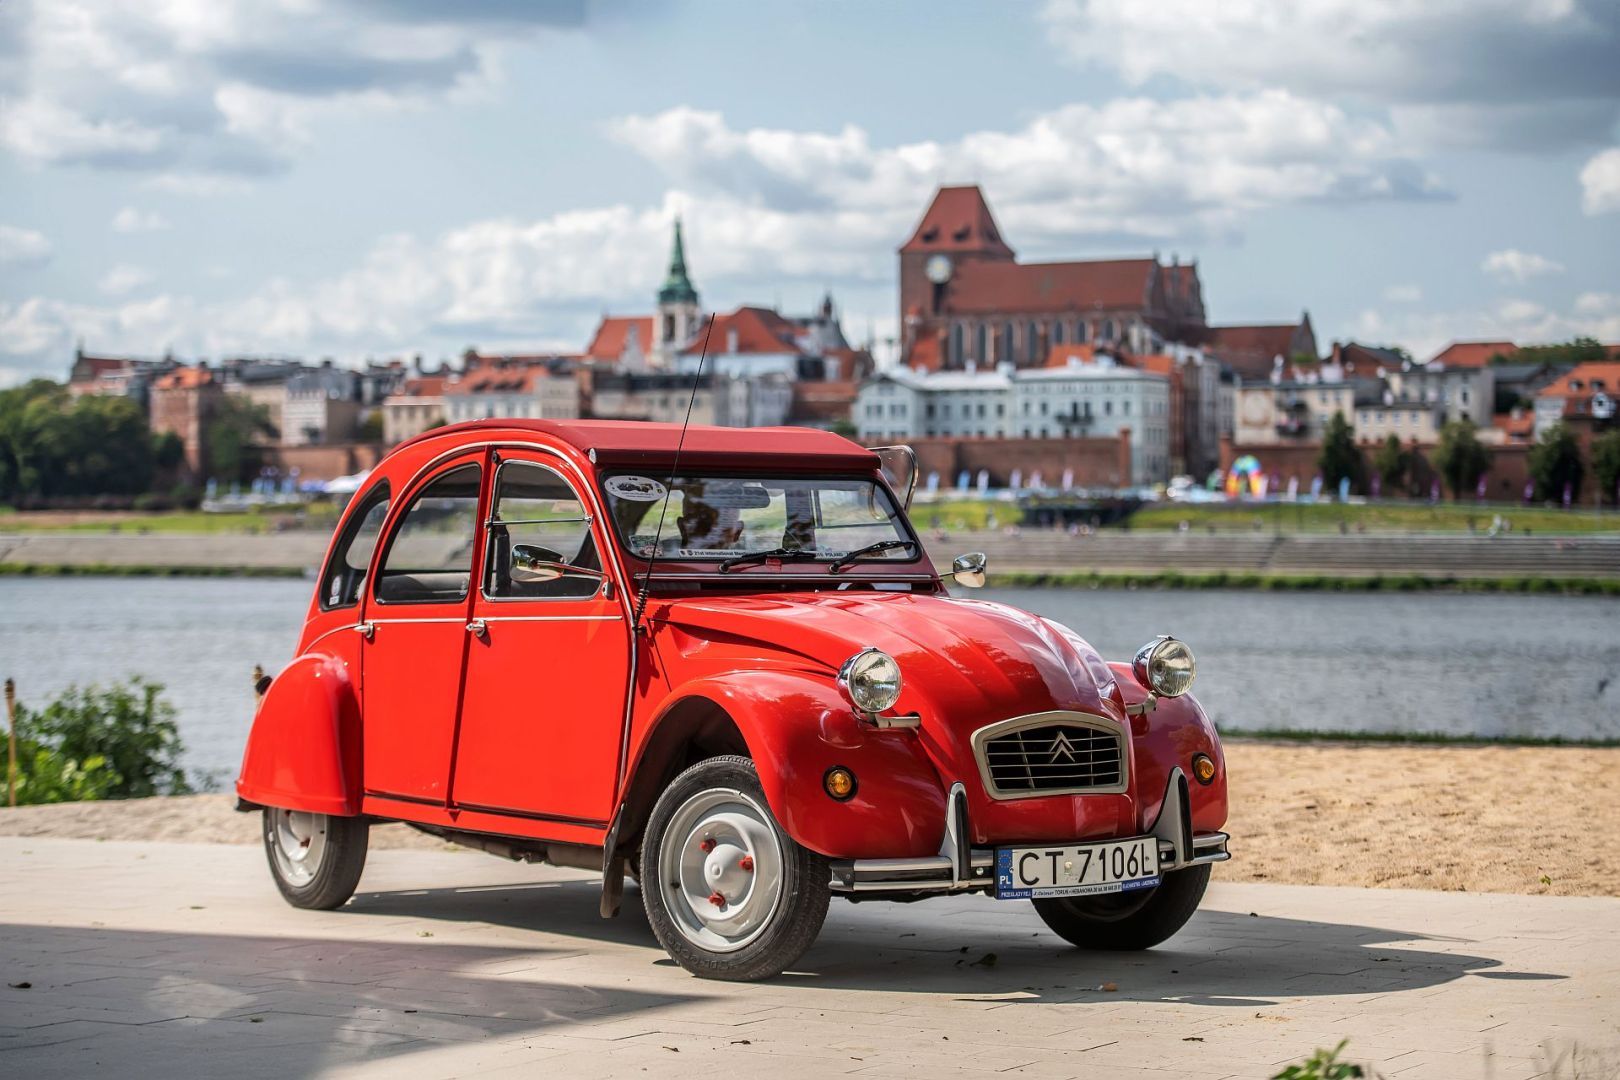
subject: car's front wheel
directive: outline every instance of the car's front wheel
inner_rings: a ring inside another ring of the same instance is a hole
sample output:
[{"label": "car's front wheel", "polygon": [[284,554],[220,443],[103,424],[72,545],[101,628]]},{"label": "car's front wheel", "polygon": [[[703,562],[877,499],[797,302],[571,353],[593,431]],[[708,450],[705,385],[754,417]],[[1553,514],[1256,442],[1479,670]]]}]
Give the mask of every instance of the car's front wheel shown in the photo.
[{"label": "car's front wheel", "polygon": [[816,939],[828,909],[830,873],[825,858],[797,844],[774,819],[764,797],[753,761],[736,755],[706,759],[681,773],[657,800],[645,833],[640,860],[641,893],[649,922],[660,943],[682,967],[700,977],[740,981],[773,977],[797,960]]},{"label": "car's front wheel", "polygon": [[334,909],[346,903],[356,889],[365,864],[369,837],[369,821],[362,817],[340,817],[268,807],[263,812],[263,838],[272,875],[282,896],[293,906],[311,909]]},{"label": "car's front wheel", "polygon": [[1078,948],[1109,951],[1131,951],[1151,948],[1177,933],[1190,919],[1202,899],[1210,877],[1210,865],[1204,864],[1165,874],[1160,885],[1138,892],[1085,897],[1037,899],[1031,901],[1040,917],[1053,931]]}]

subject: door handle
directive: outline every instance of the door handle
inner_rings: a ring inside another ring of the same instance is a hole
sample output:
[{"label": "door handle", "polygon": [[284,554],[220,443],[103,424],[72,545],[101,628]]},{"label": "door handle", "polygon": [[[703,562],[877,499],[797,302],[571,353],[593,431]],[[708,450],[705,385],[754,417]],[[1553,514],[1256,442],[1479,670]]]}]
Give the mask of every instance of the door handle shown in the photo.
[{"label": "door handle", "polygon": [[374,638],[376,628],[374,623],[362,621],[354,625],[352,629],[358,632],[368,641]]},{"label": "door handle", "polygon": [[468,623],[466,627],[467,631],[482,639],[487,638],[488,634],[487,622],[481,618],[477,618]]}]

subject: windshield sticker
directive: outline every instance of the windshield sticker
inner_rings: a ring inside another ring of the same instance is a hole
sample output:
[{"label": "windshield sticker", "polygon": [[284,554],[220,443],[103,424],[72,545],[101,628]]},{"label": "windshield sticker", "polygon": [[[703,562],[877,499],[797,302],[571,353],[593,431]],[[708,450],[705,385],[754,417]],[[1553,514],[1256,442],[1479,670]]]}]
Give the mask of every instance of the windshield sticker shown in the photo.
[{"label": "windshield sticker", "polygon": [[622,475],[607,478],[604,485],[610,495],[627,501],[653,503],[663,500],[667,495],[667,487],[658,480],[642,476],[632,475]]}]

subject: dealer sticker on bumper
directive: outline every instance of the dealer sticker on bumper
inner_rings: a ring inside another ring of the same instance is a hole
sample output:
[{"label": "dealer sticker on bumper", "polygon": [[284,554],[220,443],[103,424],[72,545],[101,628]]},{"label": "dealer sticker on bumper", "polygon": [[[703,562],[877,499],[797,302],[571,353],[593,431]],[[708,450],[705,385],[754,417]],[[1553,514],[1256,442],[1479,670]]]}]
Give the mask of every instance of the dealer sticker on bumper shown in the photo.
[{"label": "dealer sticker on bumper", "polygon": [[1160,884],[1158,842],[1153,836],[1126,840],[1060,847],[1002,848],[996,852],[996,896],[1000,899],[1022,899],[1078,896],[1113,893],[1151,887]]}]

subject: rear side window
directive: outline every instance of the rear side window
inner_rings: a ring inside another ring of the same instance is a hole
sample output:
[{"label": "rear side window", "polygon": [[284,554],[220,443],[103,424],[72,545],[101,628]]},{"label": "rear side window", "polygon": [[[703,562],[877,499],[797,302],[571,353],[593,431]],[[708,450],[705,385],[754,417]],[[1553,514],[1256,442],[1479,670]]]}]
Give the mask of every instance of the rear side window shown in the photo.
[{"label": "rear side window", "polygon": [[382,603],[440,603],[464,600],[467,596],[476,531],[476,513],[479,497],[481,466],[474,464],[451,469],[428,484],[409,504],[395,529],[384,556],[375,595]]},{"label": "rear side window", "polygon": [[348,515],[343,533],[328,565],[320,589],[320,606],[323,611],[353,606],[357,603],[388,511],[390,496],[388,481],[382,481],[360,498],[354,510]]}]

